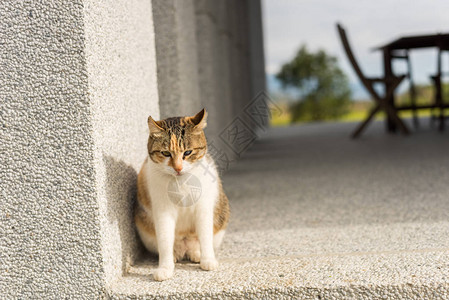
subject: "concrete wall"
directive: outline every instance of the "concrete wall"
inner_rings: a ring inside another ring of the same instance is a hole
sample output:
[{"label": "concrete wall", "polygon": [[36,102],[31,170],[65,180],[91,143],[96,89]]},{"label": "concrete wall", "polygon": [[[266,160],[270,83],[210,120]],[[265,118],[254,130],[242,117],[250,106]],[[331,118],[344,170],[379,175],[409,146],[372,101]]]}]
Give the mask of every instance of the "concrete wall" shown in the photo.
[{"label": "concrete wall", "polygon": [[94,161],[97,199],[99,208],[102,248],[106,284],[108,289],[126,271],[126,267],[138,254],[140,246],[133,227],[132,209],[135,198],[137,174],[147,154],[146,146],[148,137],[147,121],[148,115],[159,118],[159,108],[156,75],[156,62],[151,1],[126,0],[114,1],[109,3],[90,0],[85,2],[85,49],[90,103],[92,115],[91,121],[94,146]]},{"label": "concrete wall", "polygon": [[94,299],[106,296],[121,279],[142,248],[135,234],[132,219],[132,209],[136,191],[136,176],[145,157],[148,132],[146,121],[149,114],[157,119],[169,116],[192,114],[205,107],[210,111],[208,134],[214,138],[251,98],[254,64],[264,57],[251,58],[250,4],[245,1],[154,1],[122,0],[111,2],[88,0],[42,2],[9,0],[0,3],[0,216],[0,298],[71,298]]},{"label": "concrete wall", "polygon": [[263,45],[260,1],[256,0],[239,1],[235,0],[168,0],[164,1],[153,0],[153,14],[155,22],[158,76],[161,117],[194,114],[205,106],[209,113],[207,133],[209,139],[217,139],[227,124],[233,120],[254,97],[257,93],[265,89]]},{"label": "concrete wall", "polygon": [[194,0],[173,0],[159,1],[153,1],[153,12],[156,41],[157,65],[158,86],[159,92],[160,104],[161,118],[185,115],[187,113],[193,113],[202,108],[199,97],[199,90],[197,68],[198,68],[197,49],[195,34],[194,4]]},{"label": "concrete wall", "polygon": [[136,175],[146,154],[147,127],[146,121],[149,114],[159,118],[154,41],[151,2],[131,1],[108,2],[88,1],[55,2],[51,5],[34,2],[4,1],[0,3],[0,45],[1,157],[0,246],[0,298],[71,298],[95,299],[102,296],[112,283],[122,275],[127,262],[137,253],[138,246],[131,220],[131,207],[134,200]]},{"label": "concrete wall", "polygon": [[229,142],[223,140],[221,136],[227,134],[237,118],[250,126],[249,136],[261,129],[245,110],[261,91],[265,91],[265,80],[261,6],[259,0],[164,0],[153,0],[153,15],[155,22],[158,84],[161,117],[192,115],[205,107],[209,113],[206,134],[211,148],[217,148],[216,155],[224,158],[220,163],[220,169],[227,170],[228,162],[237,159],[241,153],[229,147]]},{"label": "concrete wall", "polygon": [[0,184],[1,197],[0,206],[0,297],[5,299],[55,297],[65,295],[85,295],[95,299],[102,293],[104,274],[102,259],[95,173],[91,106],[88,94],[88,75],[86,65],[82,1],[54,1],[52,5],[31,1],[11,1],[0,1],[0,99],[1,103]]}]

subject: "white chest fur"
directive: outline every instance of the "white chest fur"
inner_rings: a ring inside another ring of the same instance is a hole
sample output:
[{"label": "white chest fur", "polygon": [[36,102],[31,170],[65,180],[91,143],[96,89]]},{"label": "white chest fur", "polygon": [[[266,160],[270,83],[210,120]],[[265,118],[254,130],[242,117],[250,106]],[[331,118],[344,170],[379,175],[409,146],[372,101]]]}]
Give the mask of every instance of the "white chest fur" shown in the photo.
[{"label": "white chest fur", "polygon": [[204,158],[197,163],[186,173],[180,176],[174,176],[165,172],[165,167],[148,160],[146,168],[147,174],[147,183],[152,203],[152,211],[155,222],[163,216],[169,216],[175,220],[176,224],[176,232],[178,233],[195,231],[196,219],[206,217],[210,218],[213,214],[213,209],[218,199],[219,190],[218,181],[218,174],[213,163],[206,158]]}]

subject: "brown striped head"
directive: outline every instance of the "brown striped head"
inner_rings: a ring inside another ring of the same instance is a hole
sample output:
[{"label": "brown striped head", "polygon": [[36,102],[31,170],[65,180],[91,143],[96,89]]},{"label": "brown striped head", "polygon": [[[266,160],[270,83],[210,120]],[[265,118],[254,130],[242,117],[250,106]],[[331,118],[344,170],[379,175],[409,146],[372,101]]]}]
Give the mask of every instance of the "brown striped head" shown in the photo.
[{"label": "brown striped head", "polygon": [[160,165],[165,173],[173,175],[181,175],[187,172],[194,167],[196,163],[204,157],[207,151],[207,143],[203,129],[206,127],[207,112],[203,109],[197,115],[190,117],[173,117],[158,121],[154,121],[151,116],[148,119],[148,124],[150,131],[150,136],[148,142],[148,151],[150,159],[155,163]]}]

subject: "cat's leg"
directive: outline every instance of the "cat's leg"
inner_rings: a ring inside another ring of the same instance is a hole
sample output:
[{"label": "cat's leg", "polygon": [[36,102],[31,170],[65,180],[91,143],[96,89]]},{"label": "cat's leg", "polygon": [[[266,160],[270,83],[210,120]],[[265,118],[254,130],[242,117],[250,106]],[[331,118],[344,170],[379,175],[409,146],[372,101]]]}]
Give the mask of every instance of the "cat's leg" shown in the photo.
[{"label": "cat's leg", "polygon": [[158,254],[157,241],[156,236],[150,232],[139,226],[139,223],[136,223],[137,230],[142,241],[146,249],[150,252],[156,254]]},{"label": "cat's leg", "polygon": [[[199,262],[201,257],[200,244],[197,236],[194,237],[188,237],[186,240],[186,244],[187,250],[186,255],[190,261],[198,263]],[[214,234],[213,241],[213,246],[214,250],[217,250],[220,246],[223,240],[225,232],[225,230],[223,229]]]},{"label": "cat's leg", "polygon": [[178,261],[182,261],[185,256],[187,251],[187,246],[184,237],[181,236],[179,237],[175,235],[174,252],[174,256],[175,262]]},{"label": "cat's leg", "polygon": [[[154,254],[158,255],[158,248],[157,239],[153,228],[153,230],[148,229],[148,226],[144,226],[141,222],[136,222],[136,227],[141,240],[148,251]],[[174,252],[174,262],[181,261],[186,253],[186,247],[184,241],[175,241]]]},{"label": "cat's leg", "polygon": [[174,248],[175,227],[176,219],[175,214],[164,212],[155,218],[155,224],[159,257],[159,264],[158,268],[154,271],[153,276],[156,281],[161,281],[166,280],[172,277],[174,270]]},{"label": "cat's leg", "polygon": [[215,257],[215,254],[213,244],[213,209],[209,207],[199,207],[196,218],[196,231],[197,231],[200,244],[201,257],[200,260],[200,267],[204,270],[214,270],[218,268],[218,262]]},{"label": "cat's leg", "polygon": [[185,243],[187,250],[186,255],[190,261],[197,263],[199,263],[201,257],[200,244],[197,236],[194,236],[186,238]]},{"label": "cat's leg", "polygon": [[148,251],[153,253],[158,254],[157,242],[155,229],[153,223],[144,210],[139,204],[136,209],[135,220],[136,228],[141,240]]},{"label": "cat's leg", "polygon": [[213,246],[216,251],[220,246],[223,240],[225,233],[225,229],[221,229],[223,230],[220,230],[214,234],[214,237]]}]

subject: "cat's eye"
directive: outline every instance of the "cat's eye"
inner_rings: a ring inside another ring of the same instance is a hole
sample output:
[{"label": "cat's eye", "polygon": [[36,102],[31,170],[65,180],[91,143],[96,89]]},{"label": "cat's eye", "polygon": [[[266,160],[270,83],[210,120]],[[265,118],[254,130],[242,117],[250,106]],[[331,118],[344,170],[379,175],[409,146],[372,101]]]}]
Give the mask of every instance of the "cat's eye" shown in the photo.
[{"label": "cat's eye", "polygon": [[168,151],[160,151],[162,152],[160,153],[166,157],[170,157],[171,155],[172,154]]},{"label": "cat's eye", "polygon": [[190,155],[192,152],[192,150],[189,150],[184,152],[184,157]]}]

